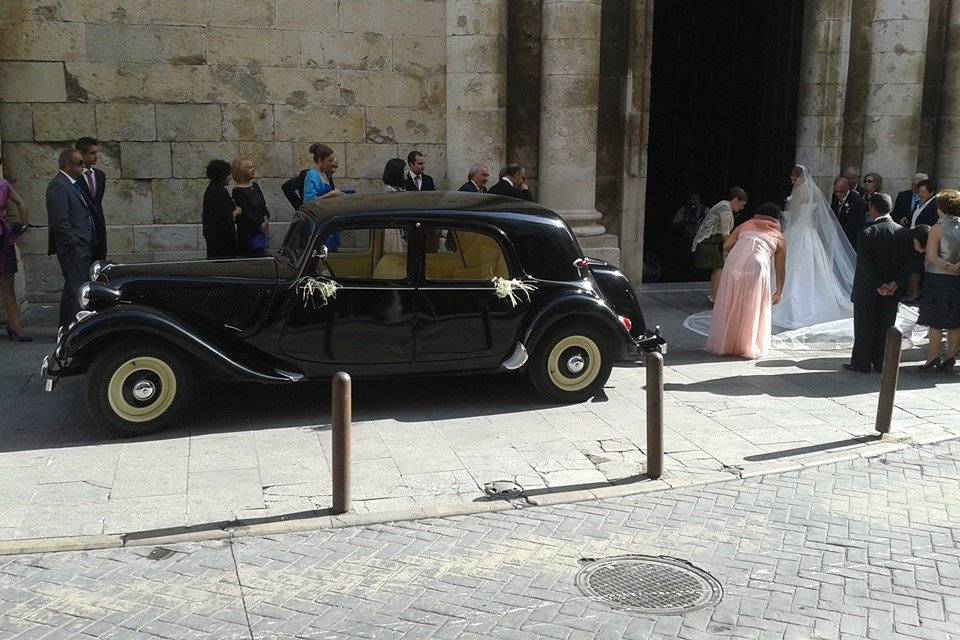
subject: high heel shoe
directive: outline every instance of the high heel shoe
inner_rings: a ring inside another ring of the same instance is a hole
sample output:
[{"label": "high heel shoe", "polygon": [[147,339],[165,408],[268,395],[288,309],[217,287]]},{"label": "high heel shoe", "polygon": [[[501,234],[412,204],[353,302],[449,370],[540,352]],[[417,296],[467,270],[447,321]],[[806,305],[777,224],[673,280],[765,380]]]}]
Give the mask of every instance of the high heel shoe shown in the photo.
[{"label": "high heel shoe", "polygon": [[928,372],[936,368],[938,368],[942,365],[942,361],[938,356],[932,360],[925,363],[919,366],[919,370],[923,372]]},{"label": "high heel shoe", "polygon": [[24,343],[28,343],[33,341],[34,337],[21,334],[15,334],[11,328],[7,327],[6,330],[9,340]]}]

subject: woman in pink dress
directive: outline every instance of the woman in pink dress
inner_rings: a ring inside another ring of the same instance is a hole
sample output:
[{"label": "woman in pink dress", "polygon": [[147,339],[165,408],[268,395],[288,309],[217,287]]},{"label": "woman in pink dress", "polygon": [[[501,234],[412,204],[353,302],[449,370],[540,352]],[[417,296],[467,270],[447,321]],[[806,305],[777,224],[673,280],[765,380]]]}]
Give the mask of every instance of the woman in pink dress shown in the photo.
[{"label": "woman in pink dress", "polygon": [[[781,298],[785,277],[786,247],[780,224],[782,212],[774,203],[767,203],[759,207],[753,218],[736,228],[724,243],[724,250],[728,252],[719,284],[706,350],[718,355],[736,355],[752,359],[762,357],[770,346],[772,305],[778,304]],[[776,268],[776,290],[771,294],[771,262]]]}]

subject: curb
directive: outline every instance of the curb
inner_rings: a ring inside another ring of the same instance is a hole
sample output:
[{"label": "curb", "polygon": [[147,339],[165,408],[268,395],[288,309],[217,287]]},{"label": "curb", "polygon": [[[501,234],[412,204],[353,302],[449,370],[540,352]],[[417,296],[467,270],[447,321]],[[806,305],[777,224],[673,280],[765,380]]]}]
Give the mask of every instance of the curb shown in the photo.
[{"label": "curb", "polygon": [[642,480],[635,483],[551,493],[510,500],[494,500],[452,505],[358,514],[322,515],[248,524],[243,522],[196,525],[184,531],[143,535],[136,533],[27,539],[0,541],[0,556],[111,549],[141,546],[149,546],[294,533],[428,519],[434,519],[619,498],[648,493],[673,490],[800,471],[820,466],[861,459],[875,458],[897,451],[960,439],[959,435],[943,434],[928,436],[893,436],[885,434],[876,442],[858,446],[853,450],[824,455],[812,460],[797,462],[772,462],[732,474],[730,470],[709,472],[688,477],[665,477],[658,480]]}]

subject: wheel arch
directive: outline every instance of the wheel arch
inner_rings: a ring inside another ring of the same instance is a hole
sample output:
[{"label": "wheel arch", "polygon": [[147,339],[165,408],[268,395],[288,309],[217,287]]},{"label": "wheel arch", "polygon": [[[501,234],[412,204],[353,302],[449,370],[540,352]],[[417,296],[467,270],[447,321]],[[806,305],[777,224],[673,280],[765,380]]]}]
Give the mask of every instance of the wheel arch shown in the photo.
[{"label": "wheel arch", "polygon": [[538,310],[528,323],[524,331],[522,341],[527,350],[532,353],[536,350],[541,340],[549,331],[560,323],[564,323],[581,318],[593,326],[601,328],[610,340],[610,347],[615,350],[614,355],[616,357],[623,353],[631,340],[630,335],[619,322],[615,312],[601,300],[583,295],[569,295],[557,299]]},{"label": "wheel arch", "polygon": [[107,346],[117,341],[139,336],[169,344],[185,354],[194,365],[198,364],[232,380],[244,380],[265,383],[285,383],[299,381],[304,377],[301,373],[281,370],[259,361],[235,349],[223,344],[204,330],[180,318],[149,308],[131,305],[101,313],[85,319],[71,329],[65,340],[63,356],[73,358],[88,363]]}]

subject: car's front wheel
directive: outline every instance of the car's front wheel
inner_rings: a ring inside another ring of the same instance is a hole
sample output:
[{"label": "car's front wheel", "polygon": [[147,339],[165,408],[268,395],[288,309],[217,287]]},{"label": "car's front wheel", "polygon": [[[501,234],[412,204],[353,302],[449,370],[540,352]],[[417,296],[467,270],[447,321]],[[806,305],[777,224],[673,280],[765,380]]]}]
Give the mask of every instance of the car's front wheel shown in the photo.
[{"label": "car's front wheel", "polygon": [[93,419],[110,432],[123,436],[142,435],[157,432],[169,427],[189,401],[193,385],[192,372],[187,358],[176,348],[160,342],[140,342],[128,341],[109,347],[92,363],[86,377],[85,399]]},{"label": "car's front wheel", "polygon": [[607,334],[594,325],[575,323],[566,323],[550,331],[540,341],[529,364],[528,371],[532,384],[542,396],[555,402],[566,403],[582,402],[595,396],[607,381],[611,373],[614,359]]}]

